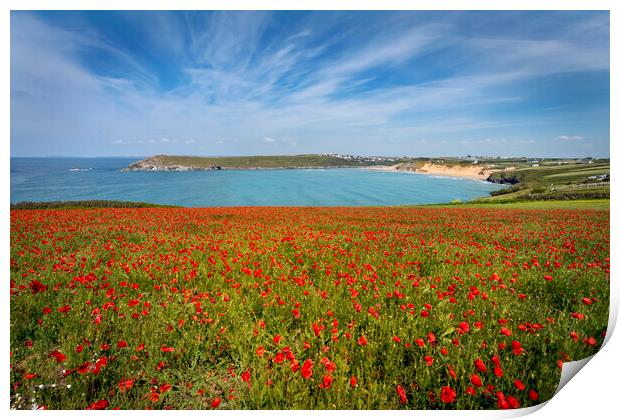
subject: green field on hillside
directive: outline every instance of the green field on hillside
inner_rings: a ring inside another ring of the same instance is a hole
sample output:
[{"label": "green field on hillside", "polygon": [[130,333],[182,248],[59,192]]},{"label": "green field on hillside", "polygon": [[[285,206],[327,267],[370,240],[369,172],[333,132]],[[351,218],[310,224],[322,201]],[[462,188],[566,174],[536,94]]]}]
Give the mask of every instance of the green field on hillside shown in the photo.
[{"label": "green field on hillside", "polygon": [[492,201],[507,202],[512,201],[563,200],[596,199],[609,198],[610,190],[610,161],[599,161],[591,163],[579,163],[530,166],[522,166],[515,169],[495,172],[488,178],[493,182],[504,183],[508,185],[513,184],[501,190],[492,192],[490,197],[481,198],[475,201]]},{"label": "green field on hillside", "polygon": [[225,168],[279,168],[302,167],[339,167],[366,166],[379,164],[368,161],[351,160],[328,155],[305,154],[303,155],[285,155],[263,156],[243,156],[221,157],[202,157],[180,156],[155,156],[163,165],[177,165],[199,167],[204,167],[219,166]]},{"label": "green field on hillside", "polygon": [[530,209],[534,210],[557,209],[594,210],[610,210],[610,199],[593,199],[591,200],[552,200],[530,201],[518,201],[505,203],[492,201],[484,202],[463,203],[446,205],[447,204],[430,205],[424,207],[453,208],[478,208],[501,209]]}]

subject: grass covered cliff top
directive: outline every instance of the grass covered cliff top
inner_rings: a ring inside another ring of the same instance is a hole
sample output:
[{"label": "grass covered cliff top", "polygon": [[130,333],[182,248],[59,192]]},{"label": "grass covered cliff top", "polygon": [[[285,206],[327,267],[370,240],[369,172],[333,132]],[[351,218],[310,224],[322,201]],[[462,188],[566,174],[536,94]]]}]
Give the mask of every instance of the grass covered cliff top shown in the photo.
[{"label": "grass covered cliff top", "polygon": [[285,168],[308,167],[338,167],[367,166],[381,164],[395,164],[403,161],[390,158],[383,158],[379,160],[374,160],[370,158],[354,157],[348,158],[335,155],[317,154],[303,154],[301,155],[244,156],[216,157],[180,156],[158,155],[145,159],[140,162],[150,162],[164,166],[171,166],[175,165],[198,168],[209,168],[215,166],[226,168]]}]

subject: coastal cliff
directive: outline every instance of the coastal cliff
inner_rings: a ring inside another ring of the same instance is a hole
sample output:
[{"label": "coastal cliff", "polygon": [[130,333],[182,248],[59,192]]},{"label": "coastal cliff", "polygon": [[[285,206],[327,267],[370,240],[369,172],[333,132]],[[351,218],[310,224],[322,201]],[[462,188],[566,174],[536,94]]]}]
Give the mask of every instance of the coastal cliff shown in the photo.
[{"label": "coastal cliff", "polygon": [[462,177],[486,180],[496,170],[483,165],[445,165],[433,163],[425,163],[415,169],[416,172],[437,175]]},{"label": "coastal cliff", "polygon": [[221,170],[220,166],[214,164],[210,164],[198,166],[194,165],[185,165],[177,163],[169,163],[166,156],[155,156],[131,163],[127,167],[121,170],[125,172],[136,171],[198,171]]}]

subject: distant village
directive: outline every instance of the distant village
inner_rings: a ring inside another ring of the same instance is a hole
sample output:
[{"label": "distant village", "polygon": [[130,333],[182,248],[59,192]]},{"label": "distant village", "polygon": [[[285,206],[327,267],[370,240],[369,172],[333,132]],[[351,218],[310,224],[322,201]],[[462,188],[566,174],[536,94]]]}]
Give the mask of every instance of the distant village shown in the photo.
[{"label": "distant village", "polygon": [[486,163],[493,161],[508,161],[526,163],[533,167],[537,167],[546,162],[547,165],[552,164],[562,165],[567,164],[583,163],[592,164],[594,160],[590,157],[571,159],[544,158],[510,157],[475,156],[469,155],[460,157],[448,158],[425,158],[406,156],[389,157],[383,156],[366,156],[332,153],[323,153],[319,155],[338,158],[357,162],[380,163],[399,162],[409,160],[417,160],[421,159],[428,160],[432,163],[445,163],[457,161],[471,162],[471,164]]}]

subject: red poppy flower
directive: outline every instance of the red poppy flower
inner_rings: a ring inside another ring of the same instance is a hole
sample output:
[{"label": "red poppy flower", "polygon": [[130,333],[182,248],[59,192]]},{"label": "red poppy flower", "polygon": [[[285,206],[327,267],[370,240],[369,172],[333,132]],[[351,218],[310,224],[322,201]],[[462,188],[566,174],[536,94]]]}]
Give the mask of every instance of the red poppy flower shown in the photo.
[{"label": "red poppy flower", "polygon": [[358,344],[361,346],[363,346],[367,345],[367,341],[365,337],[363,335],[361,336],[360,336],[358,340]]},{"label": "red poppy flower", "polygon": [[477,374],[473,374],[470,379],[472,384],[477,387],[481,387],[482,386],[482,382],[480,378]]},{"label": "red poppy flower", "polygon": [[511,407],[510,406],[505,396],[502,392],[497,392],[496,395],[498,399],[497,404],[499,409],[508,409]]},{"label": "red poppy flower", "polygon": [[358,382],[356,377],[354,376],[355,375],[351,376],[349,383],[351,388],[355,388],[356,387]]},{"label": "red poppy flower", "polygon": [[50,357],[54,357],[55,358],[57,362],[61,363],[65,361],[66,360],[66,356],[62,353],[56,350],[55,350],[50,353]]},{"label": "red poppy flower", "polygon": [[500,331],[501,333],[507,336],[511,336],[512,334],[511,330],[505,327],[502,327]]},{"label": "red poppy flower", "polygon": [[105,399],[103,399],[93,403],[86,408],[88,410],[101,410],[106,409],[109,405],[109,401]]},{"label": "red poppy flower", "polygon": [[48,287],[43,284],[42,283],[35,279],[36,280],[32,280],[29,284],[29,286],[34,294],[45,291]]},{"label": "red poppy flower", "polygon": [[520,407],[520,403],[519,402],[515,397],[511,396],[507,396],[506,398],[507,402],[512,409],[516,409]]},{"label": "red poppy flower", "polygon": [[330,358],[325,357],[321,359],[321,363],[324,365],[328,372],[333,372],[336,368],[336,364],[333,362],[328,359]]},{"label": "red poppy flower", "polygon": [[119,389],[121,392],[125,392],[129,390],[133,387],[133,380],[129,379],[122,379],[119,383]]},{"label": "red poppy flower", "polygon": [[77,368],[77,371],[81,374],[85,374],[89,372],[90,371],[91,363],[87,361],[86,361]]},{"label": "red poppy flower", "polygon": [[304,363],[302,367],[302,375],[305,379],[309,379],[312,375],[313,371],[312,373],[313,362],[311,359],[307,359]]},{"label": "red poppy flower", "polygon": [[261,345],[256,349],[256,353],[258,356],[259,357],[263,357],[265,350],[263,346]]},{"label": "red poppy flower", "polygon": [[481,359],[476,359],[474,362],[475,367],[478,371],[483,372],[487,372],[487,369],[484,363]]},{"label": "red poppy flower", "polygon": [[441,398],[442,402],[447,403],[445,404],[454,402],[455,399],[457,394],[455,390],[448,386],[443,386],[441,390]]},{"label": "red poppy flower", "polygon": [[594,337],[589,337],[585,339],[584,338],[583,342],[588,345],[592,346],[596,345],[597,341]]},{"label": "red poppy flower", "polygon": [[400,399],[401,404],[406,404],[407,402],[407,397],[405,388],[400,385],[397,385],[397,393]]},{"label": "red poppy flower", "polygon": [[525,389],[525,385],[518,379],[516,379],[514,383],[514,385],[518,390],[523,391]]},{"label": "red poppy flower", "polygon": [[448,368],[448,372],[453,379],[457,379],[457,376],[452,366],[450,365],[448,365],[447,368]]},{"label": "red poppy flower", "polygon": [[322,383],[318,386],[321,388],[328,389],[330,388],[333,381],[333,379],[332,375],[328,374],[326,374],[322,379]]},{"label": "red poppy flower", "polygon": [[285,357],[284,353],[282,352],[278,352],[274,358],[274,362],[278,364],[280,364],[284,361]]},{"label": "red poppy flower", "polygon": [[248,369],[241,374],[241,379],[245,382],[250,383],[250,373]]},{"label": "red poppy flower", "polygon": [[213,408],[217,408],[221,403],[221,398],[214,398],[211,403],[211,407]]}]

